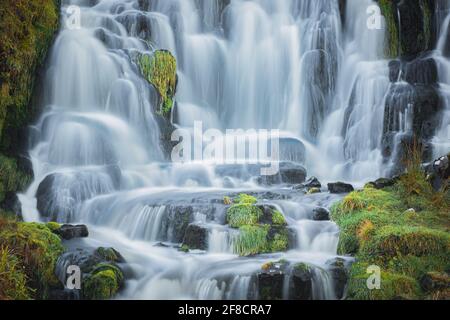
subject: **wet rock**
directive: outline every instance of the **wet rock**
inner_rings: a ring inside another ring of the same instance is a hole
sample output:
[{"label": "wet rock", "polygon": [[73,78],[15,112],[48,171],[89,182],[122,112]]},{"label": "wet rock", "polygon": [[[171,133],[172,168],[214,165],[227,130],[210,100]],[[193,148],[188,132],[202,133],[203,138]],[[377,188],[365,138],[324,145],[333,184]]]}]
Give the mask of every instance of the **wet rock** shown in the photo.
[{"label": "wet rock", "polygon": [[354,187],[352,185],[340,182],[336,182],[338,183],[329,183],[328,186],[330,193],[337,194],[349,193],[354,191]]},{"label": "wet rock", "polygon": [[22,213],[21,204],[16,192],[11,192],[9,191],[4,194],[4,199],[0,203],[0,209],[2,209],[6,212],[11,212],[15,214],[17,218],[21,220],[22,218]]},{"label": "wet rock", "polygon": [[188,247],[189,249],[206,250],[208,249],[208,240],[209,230],[201,225],[195,224],[190,224],[187,228],[183,241],[183,245]]},{"label": "wet rock", "polygon": [[292,270],[291,277],[289,285],[289,298],[296,300],[312,300],[312,290],[313,276],[311,268],[308,264],[303,263],[299,263],[294,266]]},{"label": "wet rock", "polygon": [[261,184],[265,185],[286,184],[291,184],[296,185],[301,184],[305,181],[307,174],[306,169],[301,165],[291,162],[281,162],[279,166],[279,171],[277,174],[270,176],[261,176],[258,180]]},{"label": "wet rock", "polygon": [[330,273],[333,280],[335,294],[337,299],[343,299],[345,295],[345,291],[349,278],[348,271],[346,265],[346,261],[341,258],[336,258],[326,262]]},{"label": "wet rock", "polygon": [[313,211],[313,220],[318,221],[329,221],[330,219],[330,214],[328,210],[324,208],[318,207],[320,208],[315,208]]},{"label": "wet rock", "polygon": [[192,206],[168,206],[166,209],[166,213],[163,219],[160,230],[160,241],[168,241],[176,243],[181,243],[186,233],[188,226],[193,222],[194,218],[194,210]]},{"label": "wet rock", "polygon": [[370,182],[368,184],[377,189],[382,189],[393,186],[398,182],[398,178],[382,178],[378,179],[376,181]]},{"label": "wet rock", "polygon": [[397,60],[390,61],[389,65],[390,75],[390,81],[392,82],[405,81],[413,85],[420,84],[426,85],[430,85],[434,84],[438,82],[438,70],[437,65],[435,60],[431,58],[424,58],[420,57],[410,62]]},{"label": "wet rock", "polygon": [[89,234],[88,229],[86,225],[73,225],[65,224],[60,227],[60,228],[53,230],[54,233],[58,235],[63,239],[65,240],[69,240],[77,238],[84,238],[89,236]]},{"label": "wet rock", "polygon": [[74,293],[68,293],[67,290],[55,290],[50,293],[50,296],[57,298],[68,300],[74,300],[85,299],[89,300],[108,299],[113,298],[123,287],[126,276],[119,264],[123,264],[125,261],[121,255],[114,248],[99,248],[95,250],[85,249],[76,249],[63,253],[58,259],[56,265],[56,275],[62,284],[66,285],[68,276],[67,271],[69,266],[78,266],[82,272],[81,290],[70,290]]},{"label": "wet rock", "polygon": [[434,161],[426,168],[427,174],[427,179],[433,187],[433,189],[437,191],[441,189],[446,181],[450,178],[450,153],[448,156],[444,156]]},{"label": "wet rock", "polygon": [[312,188],[316,188],[321,189],[322,187],[322,185],[320,181],[315,177],[310,177],[303,185],[303,187],[310,189]]},{"label": "wet rock", "polygon": [[283,300],[283,293],[284,281],[285,277],[286,263],[280,262],[274,263],[270,262],[262,266],[262,272],[257,274],[257,284],[258,300]]}]

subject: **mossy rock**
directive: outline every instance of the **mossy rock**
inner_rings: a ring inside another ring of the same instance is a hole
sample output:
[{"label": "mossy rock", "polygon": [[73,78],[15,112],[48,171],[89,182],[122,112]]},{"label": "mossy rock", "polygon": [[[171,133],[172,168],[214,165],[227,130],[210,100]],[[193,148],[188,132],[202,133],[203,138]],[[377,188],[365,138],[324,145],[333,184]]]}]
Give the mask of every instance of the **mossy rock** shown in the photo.
[{"label": "mossy rock", "polygon": [[176,90],[177,80],[177,63],[175,58],[168,50],[158,50],[151,54],[143,54],[138,56],[138,63],[141,73],[147,81],[155,87],[160,97],[160,102],[159,111],[161,115],[168,116],[170,113],[174,103],[174,98]]},{"label": "mossy rock", "polygon": [[258,222],[263,213],[262,213],[261,209],[256,206],[251,204],[240,203],[232,206],[228,209],[227,214],[227,221],[230,226],[234,228],[239,228],[243,226],[250,225],[254,225],[258,224]]},{"label": "mossy rock", "polygon": [[94,254],[104,260],[110,262],[119,263],[123,263],[125,260],[121,254],[116,250],[113,248],[108,248],[100,247],[95,250]]},{"label": "mossy rock", "polygon": [[42,65],[59,24],[59,0],[37,0],[33,1],[23,0],[3,0],[0,9],[0,55],[0,152],[17,155],[17,145],[22,141],[18,139],[20,130],[29,124],[37,110],[32,110],[29,104],[34,87],[36,71],[38,67]]},{"label": "mossy rock", "polygon": [[44,224],[34,223],[17,222],[8,220],[0,222],[1,226],[0,231],[0,242],[4,248],[9,248],[18,259],[27,277],[27,285],[30,289],[31,297],[41,299],[47,297],[51,288],[59,287],[60,283],[55,274],[55,268],[58,257],[63,253],[64,249],[61,243],[61,239],[56,235]]},{"label": "mossy rock", "polygon": [[94,300],[105,300],[113,298],[118,292],[123,285],[124,277],[122,271],[116,266],[112,264],[101,263],[95,266],[91,274],[88,275],[83,281],[83,295],[85,299]]}]

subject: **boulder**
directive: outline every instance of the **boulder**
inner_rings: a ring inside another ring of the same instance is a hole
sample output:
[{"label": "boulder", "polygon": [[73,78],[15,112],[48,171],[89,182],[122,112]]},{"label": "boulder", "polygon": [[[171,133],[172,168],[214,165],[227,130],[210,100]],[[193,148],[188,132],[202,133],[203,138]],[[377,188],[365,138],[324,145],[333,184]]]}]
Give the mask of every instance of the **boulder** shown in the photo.
[{"label": "boulder", "polygon": [[349,276],[345,260],[341,258],[336,258],[330,260],[326,262],[327,267],[328,265],[328,270],[332,278],[334,286],[334,291],[337,299],[343,299],[345,296],[345,291],[349,278]]},{"label": "boulder", "polygon": [[446,181],[450,178],[450,153],[448,156],[444,156],[434,161],[426,168],[427,174],[427,179],[433,187],[433,189],[437,191],[441,189]]},{"label": "boulder", "polygon": [[257,284],[258,300],[283,300],[283,292],[284,282],[286,274],[285,274],[287,263],[282,261],[278,262],[269,262],[262,266],[262,271],[257,274]]},{"label": "boulder", "polygon": [[209,233],[208,229],[200,225],[196,224],[191,224],[187,227],[183,241],[183,246],[187,246],[189,249],[206,250],[208,249],[208,239]]},{"label": "boulder", "polygon": [[265,185],[288,184],[296,185],[301,184],[305,181],[307,174],[306,169],[302,165],[292,162],[280,162],[279,167],[279,171],[277,174],[270,176],[261,176],[258,180],[261,184]]},{"label": "boulder", "polygon": [[349,193],[354,191],[354,187],[352,185],[340,182],[336,182],[338,183],[329,183],[328,186],[330,193],[337,194]]},{"label": "boulder", "polygon": [[308,189],[314,188],[318,188],[318,189],[322,188],[322,185],[320,181],[315,177],[310,177],[306,182],[302,184],[302,186]]},{"label": "boulder", "polygon": [[398,182],[398,178],[382,178],[378,179],[376,181],[370,182],[368,184],[377,189],[382,189],[393,186]]},{"label": "boulder", "polygon": [[330,219],[330,213],[327,209],[319,207],[313,210],[313,220],[318,221],[329,221]]},{"label": "boulder", "polygon": [[312,290],[313,278],[312,267],[307,264],[303,263],[299,263],[294,266],[292,270],[290,283],[289,284],[289,298],[295,300],[312,300]]},{"label": "boulder", "polygon": [[63,239],[65,240],[69,240],[77,238],[84,238],[89,236],[89,234],[88,229],[86,225],[76,225],[64,224],[58,228],[53,230],[54,233],[58,235]]}]

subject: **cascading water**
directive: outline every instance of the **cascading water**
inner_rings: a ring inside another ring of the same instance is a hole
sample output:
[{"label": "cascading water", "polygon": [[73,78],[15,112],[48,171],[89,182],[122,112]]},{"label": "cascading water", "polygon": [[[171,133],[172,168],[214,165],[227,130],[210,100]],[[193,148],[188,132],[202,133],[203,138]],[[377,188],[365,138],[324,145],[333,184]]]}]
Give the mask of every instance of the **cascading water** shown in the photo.
[{"label": "cascading water", "polygon": [[[79,5],[81,9],[81,29],[69,29],[64,24],[51,53],[42,105],[47,109],[33,129],[33,147],[30,151],[36,178],[26,194],[20,195],[25,220],[49,220],[89,224],[90,238],[79,242],[81,246],[113,246],[122,253],[133,272],[133,278],[128,280],[121,298],[164,299],[245,299],[258,297],[253,278],[265,263],[282,259],[295,263],[304,262],[314,266],[312,299],[338,299],[329,261],[336,257],[339,230],[332,221],[312,221],[312,211],[318,207],[330,207],[340,196],[325,194],[309,195],[281,186],[263,186],[255,181],[252,168],[220,165],[199,161],[180,164],[165,162],[156,117],[153,113],[156,92],[141,76],[132,58],[135,53],[163,49],[170,50],[177,59],[179,82],[173,119],[177,127],[192,130],[195,121],[202,121],[204,128],[231,129],[281,129],[281,160],[304,164],[311,173],[324,180],[343,179],[360,182],[383,175],[381,144],[385,98],[389,86],[388,65],[379,49],[383,47],[384,32],[366,29],[366,8],[374,1],[347,0],[347,21],[344,33],[337,0],[251,0],[212,1],[176,0],[103,0],[99,1],[65,0],[62,9],[64,13],[68,5]],[[250,191],[264,204],[276,206],[284,215],[295,238],[289,252],[240,258],[233,251],[237,231],[225,225],[226,208],[222,198]],[[203,251],[184,253],[175,248],[183,241],[186,224],[207,230],[207,244]],[[289,298],[289,276],[286,277],[284,298]]]},{"label": "cascading water", "polygon": [[438,29],[438,37],[436,50],[434,54],[434,58],[437,63],[439,75],[438,76],[440,84],[440,92],[443,102],[444,108],[439,130],[433,140],[434,152],[434,157],[437,158],[448,152],[450,149],[450,72],[450,44],[449,40],[450,32],[450,1],[446,0],[441,0],[437,2],[436,17]]}]

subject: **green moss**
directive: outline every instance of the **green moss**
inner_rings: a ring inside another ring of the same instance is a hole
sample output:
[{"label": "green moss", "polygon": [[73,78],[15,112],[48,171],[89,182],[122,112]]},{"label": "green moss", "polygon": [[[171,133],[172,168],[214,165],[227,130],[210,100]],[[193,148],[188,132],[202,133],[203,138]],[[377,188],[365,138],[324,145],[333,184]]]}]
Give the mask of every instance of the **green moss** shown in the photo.
[{"label": "green moss", "polygon": [[15,256],[13,250],[11,250],[7,247],[0,247],[0,300],[26,300],[30,299],[30,290],[27,286],[27,278],[20,263],[20,259]]},{"label": "green moss", "polygon": [[50,288],[59,286],[59,282],[55,274],[55,267],[57,259],[64,251],[60,238],[54,234],[45,224],[17,222],[12,220],[3,220],[0,230],[0,241],[3,246],[7,246],[19,260],[28,280],[27,286],[36,290],[32,290],[34,298],[46,298]]},{"label": "green moss", "polygon": [[10,151],[16,147],[13,134],[5,134],[5,132],[12,133],[27,125],[34,113],[28,108],[34,85],[36,68],[42,64],[59,23],[59,0],[37,0],[33,1],[21,0],[3,0],[0,10],[0,57],[0,151]]},{"label": "green moss", "polygon": [[[369,186],[360,191],[353,192],[332,207],[332,218],[339,225],[341,232],[339,243],[339,253],[344,254],[353,254],[358,261],[352,265],[351,277],[348,295],[349,299],[391,299],[400,297],[407,298],[433,298],[445,296],[442,292],[424,293],[419,284],[423,275],[429,272],[444,272],[450,269],[450,236],[449,231],[450,211],[448,197],[449,190],[434,192],[427,181],[425,175],[419,165],[410,164],[406,174],[401,177],[395,186],[381,190],[377,190]],[[369,276],[365,269],[370,265],[376,265],[380,267],[382,272],[382,290],[368,290],[366,283]],[[413,162],[420,163],[420,159]],[[409,210],[412,206],[416,210]]]},{"label": "green moss", "polygon": [[242,256],[247,256],[270,252],[269,243],[267,239],[268,233],[270,226],[266,225],[262,226],[257,226],[248,225],[240,227],[240,234],[237,240],[234,244],[234,251],[238,254]]},{"label": "green moss", "polygon": [[308,194],[314,194],[321,193],[321,189],[316,187],[312,187],[314,188],[310,188],[307,193]]},{"label": "green moss", "polygon": [[251,204],[240,203],[232,206],[228,209],[227,214],[227,220],[229,225],[234,228],[239,228],[246,225],[256,225],[263,213],[261,209]]},{"label": "green moss", "polygon": [[273,238],[270,242],[270,252],[279,252],[286,251],[288,248],[288,235],[286,230],[283,230],[276,233]]},{"label": "green moss", "polygon": [[56,222],[49,222],[45,224],[52,232],[58,231],[61,228],[61,224],[60,224]]},{"label": "green moss", "polygon": [[393,1],[389,0],[379,0],[378,3],[380,7],[382,15],[384,16],[386,24],[387,37],[385,47],[385,53],[386,57],[391,58],[397,58],[400,54],[400,46],[398,26],[395,19],[396,11],[395,5],[394,5]]},{"label": "green moss", "polygon": [[123,278],[122,272],[116,267],[112,265],[104,264],[100,264],[83,282],[83,292],[84,298],[91,300],[105,300],[110,299],[115,296],[120,288],[120,284]]},{"label": "green moss", "polygon": [[247,204],[252,205],[257,203],[257,199],[255,197],[245,194],[240,194],[235,200],[234,202],[238,204]]},{"label": "green moss", "polygon": [[176,59],[169,51],[163,50],[157,50],[152,55],[144,54],[138,57],[138,64],[142,74],[146,79],[150,83],[155,87],[159,94],[161,99],[160,102],[160,113],[166,116],[170,113],[173,106],[173,99],[175,94],[176,88],[177,77],[176,73],[177,69]]},{"label": "green moss", "polygon": [[287,225],[286,219],[285,218],[283,214],[277,210],[274,210],[272,214],[272,223],[275,225],[280,225],[282,226]]},{"label": "green moss", "polygon": [[119,263],[123,261],[123,259],[119,252],[118,252],[113,248],[108,248],[100,247],[95,251],[96,255],[100,257],[106,261]]},{"label": "green moss", "polygon": [[16,160],[4,156],[0,154],[0,202],[4,200],[5,192],[15,192],[24,189],[31,181],[31,177],[24,173],[19,170]]},{"label": "green moss", "polygon": [[311,266],[305,263],[299,263],[295,265],[294,268],[299,271],[304,272],[310,272],[311,270]]},{"label": "green moss", "polygon": [[381,271],[381,276],[380,289],[369,289],[367,285],[367,280],[370,275],[366,272],[369,265],[366,263],[360,263],[358,262],[353,265],[350,276],[350,280],[348,286],[348,295],[349,299],[358,300],[391,300],[401,298],[412,299],[418,297],[420,294],[420,289],[417,281],[412,277],[405,275]]}]

